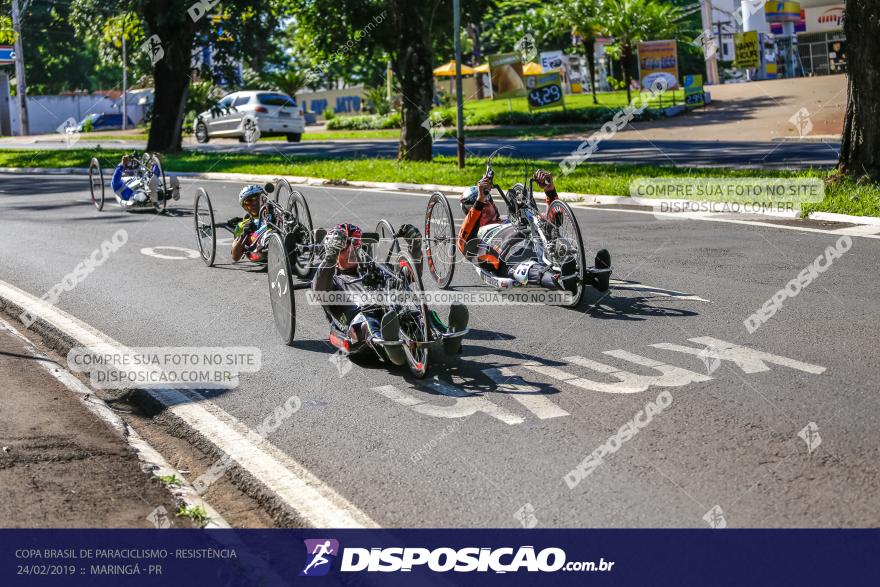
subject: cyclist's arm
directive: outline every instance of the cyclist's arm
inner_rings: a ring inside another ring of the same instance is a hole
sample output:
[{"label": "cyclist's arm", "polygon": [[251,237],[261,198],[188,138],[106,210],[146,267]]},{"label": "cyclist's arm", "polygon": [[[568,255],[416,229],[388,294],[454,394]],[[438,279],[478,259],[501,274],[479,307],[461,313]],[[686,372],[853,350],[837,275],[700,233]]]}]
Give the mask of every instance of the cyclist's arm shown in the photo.
[{"label": "cyclist's arm", "polygon": [[242,258],[245,252],[245,244],[247,237],[250,233],[249,229],[251,220],[247,217],[237,225],[234,231],[234,240],[232,245],[231,254],[233,261],[236,262]]},{"label": "cyclist's arm", "polygon": [[458,235],[458,246],[461,252],[467,256],[468,253],[466,249],[468,242],[478,238],[479,222],[485,204],[483,201],[477,200],[472,208],[468,212],[463,222]]},{"label": "cyclist's arm", "polygon": [[118,164],[111,179],[111,187],[115,193],[119,195],[122,199],[127,200],[131,197],[131,189],[126,186],[123,179],[124,167],[122,164]]}]

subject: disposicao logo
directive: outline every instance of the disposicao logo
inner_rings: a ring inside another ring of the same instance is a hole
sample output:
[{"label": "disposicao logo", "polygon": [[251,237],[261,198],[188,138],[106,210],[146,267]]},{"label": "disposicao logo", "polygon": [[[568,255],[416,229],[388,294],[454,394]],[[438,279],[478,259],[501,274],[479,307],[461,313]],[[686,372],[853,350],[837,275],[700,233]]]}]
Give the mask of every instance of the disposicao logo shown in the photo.
[{"label": "disposicao logo", "polygon": [[304,539],[307,556],[306,565],[298,576],[306,576],[310,577],[327,575],[339,553],[339,544],[338,540],[332,539]]}]

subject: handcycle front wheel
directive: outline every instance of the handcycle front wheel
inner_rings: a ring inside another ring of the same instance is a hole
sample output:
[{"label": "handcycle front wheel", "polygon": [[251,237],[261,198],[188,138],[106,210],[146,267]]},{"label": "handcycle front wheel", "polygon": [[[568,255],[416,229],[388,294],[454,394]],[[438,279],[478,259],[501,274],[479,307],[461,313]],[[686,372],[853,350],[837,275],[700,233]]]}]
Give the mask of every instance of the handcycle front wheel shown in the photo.
[{"label": "handcycle front wheel", "polygon": [[581,233],[575,216],[570,206],[565,201],[555,200],[548,209],[546,217],[556,229],[555,245],[558,256],[553,260],[560,263],[569,258],[573,257],[577,264],[577,290],[573,292],[570,302],[562,305],[571,308],[578,306],[583,296],[586,267],[584,246]]},{"label": "handcycle front wheel", "polygon": [[425,217],[425,242],[427,257],[427,262],[430,273],[441,289],[448,287],[452,280],[455,268],[456,250],[456,237],[454,221],[450,204],[442,193],[436,192],[429,199]]},{"label": "handcycle front wheel", "polygon": [[104,205],[105,191],[103,174],[99,160],[94,156],[89,163],[89,177],[91,198],[93,203],[98,211],[102,211]]},{"label": "handcycle front wheel", "polygon": [[423,378],[428,373],[430,354],[428,345],[419,343],[427,343],[430,331],[428,308],[425,300],[423,283],[416,268],[416,264],[409,253],[405,251],[400,251],[395,269],[395,275],[401,282],[401,289],[405,290],[405,303],[401,305],[398,311],[401,338],[410,373],[417,378]]},{"label": "handcycle front wheel", "polygon": [[275,181],[275,186],[274,193],[272,197],[275,203],[281,203],[286,202],[286,197],[287,199],[292,191],[290,183],[284,178],[277,178]]},{"label": "handcycle front wheel", "polygon": [[269,286],[269,295],[276,328],[282,340],[287,345],[291,347],[294,341],[296,317],[295,310],[295,301],[289,256],[284,244],[284,239],[276,231],[269,234],[267,245],[267,270]]},{"label": "handcycle front wheel", "polygon": [[300,279],[307,279],[311,274],[315,264],[316,251],[314,245],[314,235],[311,214],[306,200],[303,194],[296,190],[292,190],[287,180],[281,178],[276,189],[280,189],[284,183],[289,194],[285,207],[287,216],[286,220],[293,222],[289,227],[287,242],[293,245],[288,252],[292,255],[293,262],[291,268]]},{"label": "handcycle front wheel", "polygon": [[204,188],[199,187],[196,193],[194,212],[195,229],[199,247],[200,256],[207,266],[213,266],[216,252],[216,241],[215,222],[213,208],[210,198]]},{"label": "handcycle front wheel", "polygon": [[167,202],[169,198],[167,180],[159,156],[155,154],[150,157],[148,170],[158,179],[158,189],[161,194],[161,200],[158,193],[150,195],[156,210],[160,214],[165,212],[167,206]]},{"label": "handcycle front wheel", "polygon": [[399,245],[395,238],[395,232],[389,221],[382,219],[376,224],[376,232],[379,238],[379,242],[375,246],[375,250],[373,257],[379,264],[388,264],[392,262],[392,258],[395,252],[399,251]]}]

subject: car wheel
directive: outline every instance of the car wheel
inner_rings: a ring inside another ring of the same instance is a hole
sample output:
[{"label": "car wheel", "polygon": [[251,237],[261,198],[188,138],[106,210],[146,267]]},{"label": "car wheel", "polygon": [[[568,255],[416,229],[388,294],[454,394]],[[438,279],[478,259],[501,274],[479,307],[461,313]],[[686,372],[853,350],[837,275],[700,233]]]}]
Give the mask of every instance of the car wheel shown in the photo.
[{"label": "car wheel", "polygon": [[295,133],[293,134],[287,134],[286,136],[287,142],[300,142],[302,137],[301,133]]},{"label": "car wheel", "polygon": [[202,122],[198,122],[195,129],[195,135],[197,142],[203,144],[208,143],[209,137],[207,126]]}]

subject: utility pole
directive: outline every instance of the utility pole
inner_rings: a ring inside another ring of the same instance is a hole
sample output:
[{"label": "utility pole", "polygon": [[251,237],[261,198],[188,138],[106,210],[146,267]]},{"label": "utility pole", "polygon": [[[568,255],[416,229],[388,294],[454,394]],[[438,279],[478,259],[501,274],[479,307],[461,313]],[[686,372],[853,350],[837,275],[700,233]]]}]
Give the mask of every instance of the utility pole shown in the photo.
[{"label": "utility pole", "polygon": [[23,44],[21,30],[21,17],[19,4],[19,0],[12,0],[12,17],[15,40],[14,46],[15,50],[15,66],[17,89],[17,97],[19,108],[19,135],[24,136],[29,134],[29,126],[26,97],[27,95],[27,89],[25,77],[25,70]]},{"label": "utility pole", "polygon": [[[702,9],[702,23],[704,34],[708,33],[714,37],[713,12],[712,0],[703,0],[701,5]],[[707,78],[708,85],[715,85],[719,83],[719,77],[717,61],[717,57],[714,53],[706,60]],[[720,39],[716,42],[720,43]]]},{"label": "utility pole", "polygon": [[123,94],[122,97],[122,130],[127,130],[127,54],[127,50],[125,26],[124,19],[123,21],[122,44],[122,64],[123,68],[122,89]]},{"label": "utility pole", "polygon": [[455,81],[457,109],[457,148],[458,164],[459,168],[464,168],[465,164],[465,147],[463,129],[463,95],[461,71],[461,31],[460,0],[454,0],[453,4],[454,16],[454,28],[455,66]]}]

